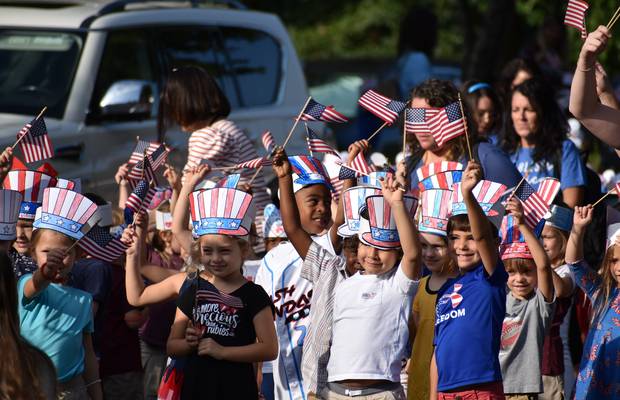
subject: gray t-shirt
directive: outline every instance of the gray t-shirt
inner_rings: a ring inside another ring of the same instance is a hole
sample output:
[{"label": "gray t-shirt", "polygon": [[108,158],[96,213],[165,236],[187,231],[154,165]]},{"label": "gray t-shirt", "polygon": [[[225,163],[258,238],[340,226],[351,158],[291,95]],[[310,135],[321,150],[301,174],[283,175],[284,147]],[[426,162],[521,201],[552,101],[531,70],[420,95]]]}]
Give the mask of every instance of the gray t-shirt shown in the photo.
[{"label": "gray t-shirt", "polygon": [[534,295],[526,300],[519,300],[509,293],[506,298],[506,312],[503,324],[499,357],[503,380],[504,393],[511,394],[542,393],[543,389],[541,370],[542,351],[545,334],[550,326],[556,302],[547,303],[540,291],[536,290]]}]

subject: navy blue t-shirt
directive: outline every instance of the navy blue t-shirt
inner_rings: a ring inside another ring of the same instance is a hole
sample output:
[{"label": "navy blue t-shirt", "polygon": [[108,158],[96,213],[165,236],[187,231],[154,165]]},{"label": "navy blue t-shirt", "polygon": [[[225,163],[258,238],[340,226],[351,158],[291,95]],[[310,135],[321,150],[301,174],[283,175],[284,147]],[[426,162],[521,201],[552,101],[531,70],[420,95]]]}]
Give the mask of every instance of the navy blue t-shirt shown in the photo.
[{"label": "navy blue t-shirt", "polygon": [[502,381],[499,355],[501,332],[506,306],[506,284],[508,276],[502,262],[498,260],[498,264],[492,276],[488,275],[482,264],[470,271],[446,282],[437,294],[435,333],[434,341],[436,362],[438,373],[438,392],[446,391],[472,385]]},{"label": "navy blue t-shirt", "polygon": [[[505,185],[509,188],[513,187],[518,184],[522,177],[506,154],[500,149],[494,145],[488,142],[480,142],[478,145],[478,159],[483,170],[485,180],[500,183]],[[417,169],[423,166],[422,159],[411,172],[411,187],[416,187],[418,183],[416,172]],[[457,160],[465,167],[467,163],[467,157],[466,155]]]}]

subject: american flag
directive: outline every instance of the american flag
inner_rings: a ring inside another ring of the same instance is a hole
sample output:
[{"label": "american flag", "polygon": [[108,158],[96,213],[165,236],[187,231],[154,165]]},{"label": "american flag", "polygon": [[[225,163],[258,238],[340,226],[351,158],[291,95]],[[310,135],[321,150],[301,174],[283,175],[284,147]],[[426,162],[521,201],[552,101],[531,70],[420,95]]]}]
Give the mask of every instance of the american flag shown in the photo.
[{"label": "american flag", "polygon": [[344,185],[344,181],[340,180],[338,176],[335,176],[329,179],[333,189],[332,194],[332,198],[334,201],[338,201]]},{"label": "american flag", "polygon": [[20,146],[26,162],[30,163],[54,157],[54,152],[43,117],[38,118],[40,119],[35,119],[23,127],[19,132],[16,139],[24,138],[20,142]]},{"label": "american flag", "polygon": [[145,159],[141,160],[132,168],[128,174],[128,179],[141,179],[142,175],[142,171],[144,168],[144,176],[150,181],[155,179],[155,172],[166,160],[168,155],[168,151],[163,144],[157,147],[152,153],[148,154]]},{"label": "american flag", "polygon": [[514,196],[518,198],[522,202],[524,211],[525,222],[531,229],[535,229],[541,219],[545,217],[549,210],[549,206],[545,202],[545,201],[533,188],[527,181],[523,181],[521,185],[514,191]]},{"label": "american flag", "polygon": [[374,171],[374,168],[368,164],[366,158],[362,152],[359,152],[354,159],[350,162],[351,168],[363,174],[368,174]]},{"label": "american flag", "polygon": [[338,123],[343,123],[348,122],[348,119],[342,114],[336,111],[333,106],[325,106],[311,99],[303,112],[300,119],[304,121],[322,121]]},{"label": "american flag", "polygon": [[568,3],[566,12],[564,22],[567,25],[575,28],[581,32],[581,38],[584,39],[587,37],[587,32],[585,22],[585,14],[590,5],[587,2],[582,0],[569,0]]},{"label": "american flag", "polygon": [[141,162],[143,159],[145,151],[147,155],[149,155],[159,148],[160,144],[156,142],[149,142],[138,140],[137,144],[130,157],[127,163],[131,165]]},{"label": "american flag", "polygon": [[340,180],[353,179],[360,176],[364,175],[360,173],[349,167],[345,165],[341,165],[338,178]]},{"label": "american flag", "polygon": [[217,182],[216,183],[214,187],[218,188],[231,188],[235,189],[238,186],[241,176],[240,174],[231,174],[222,178]]},{"label": "american flag", "polygon": [[243,162],[238,164],[231,168],[232,169],[239,169],[244,168],[253,169],[257,168],[261,166],[270,166],[272,161],[263,157],[259,157],[259,158],[254,159]]},{"label": "american flag", "polygon": [[405,103],[388,98],[377,93],[372,90],[367,90],[358,101],[360,105],[375,115],[383,120],[389,125],[393,124],[402,110],[406,107]]},{"label": "american flag", "polygon": [[537,192],[548,207],[552,204],[560,189],[561,185],[560,180],[553,178],[544,178],[539,184]]},{"label": "american flag", "polygon": [[272,133],[268,130],[262,134],[262,143],[266,151],[269,153],[272,151],[276,144]]},{"label": "american flag", "polygon": [[316,133],[312,129],[308,128],[308,135],[307,139],[310,152],[333,154],[339,156],[338,152],[328,145],[324,140],[320,139]]},{"label": "american flag", "polygon": [[434,115],[428,119],[428,126],[438,146],[441,147],[448,141],[453,139],[465,133],[464,119],[461,113],[460,104],[459,102],[454,102],[442,108]]},{"label": "american flag", "polygon": [[136,185],[134,189],[127,199],[124,211],[125,221],[128,225],[133,223],[134,214],[147,208],[151,201],[156,191],[146,180],[140,180]]},{"label": "american flag", "polygon": [[81,248],[88,254],[94,258],[109,262],[113,262],[119,258],[128,248],[125,244],[118,239],[113,237],[110,233],[108,228],[105,228],[98,225],[95,225],[78,243]]},{"label": "american flag", "polygon": [[432,117],[438,113],[439,109],[435,108],[405,108],[405,129],[407,133],[419,134],[424,135],[430,135],[431,133],[427,123],[428,119]]}]

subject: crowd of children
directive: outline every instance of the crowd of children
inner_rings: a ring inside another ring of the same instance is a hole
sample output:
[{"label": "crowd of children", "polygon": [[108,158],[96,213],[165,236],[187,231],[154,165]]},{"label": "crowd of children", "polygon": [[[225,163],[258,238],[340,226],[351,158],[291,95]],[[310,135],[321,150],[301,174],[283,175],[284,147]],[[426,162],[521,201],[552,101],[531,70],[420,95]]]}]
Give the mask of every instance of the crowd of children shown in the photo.
[{"label": "crowd of children", "polygon": [[[363,139],[349,145],[346,164],[341,160],[328,167],[314,155],[287,155],[283,146],[272,147],[268,156],[276,185],[266,188],[261,169],[232,174],[238,163],[257,156],[247,136],[227,119],[231,107],[213,79],[200,68],[190,67],[174,70],[162,95],[164,118],[191,133],[189,158],[181,173],[166,162],[163,174],[169,189],[156,191],[143,177],[149,158],[145,149],[139,180],[133,172],[139,163],[121,164],[115,178],[119,188],[118,211],[97,194],[80,192],[79,182],[61,179],[48,162],[36,170],[25,166],[9,147],[0,155],[0,242],[2,246],[0,284],[0,347],[6,362],[0,363],[0,399],[264,399],[268,400],[419,399],[620,399],[620,212],[610,207],[607,216],[607,241],[603,253],[588,258],[583,245],[597,208],[586,203],[587,169],[567,134],[568,125],[548,83],[531,69],[514,70],[510,82],[499,91],[485,81],[467,81],[461,92],[448,81],[429,79],[414,87],[409,100],[411,108],[441,110],[464,99],[461,119],[467,133],[440,143],[430,131],[417,131],[405,138],[407,156],[395,165],[360,173],[358,164],[369,155],[369,142]],[[584,52],[600,52],[593,37],[587,39]],[[578,82],[582,90],[594,91],[597,81]],[[600,27],[592,36],[607,38],[607,31]],[[334,176],[330,170],[342,163],[342,170]]]}]

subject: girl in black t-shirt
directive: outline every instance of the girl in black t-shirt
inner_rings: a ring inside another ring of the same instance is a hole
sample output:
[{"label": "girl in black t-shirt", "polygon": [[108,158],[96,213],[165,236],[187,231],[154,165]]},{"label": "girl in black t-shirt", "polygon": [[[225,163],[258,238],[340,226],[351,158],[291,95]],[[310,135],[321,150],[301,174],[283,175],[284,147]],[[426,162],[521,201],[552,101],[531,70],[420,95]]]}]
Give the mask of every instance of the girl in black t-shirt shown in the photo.
[{"label": "girl in black t-shirt", "polygon": [[[276,359],[278,347],[273,320],[272,301],[261,287],[245,279],[240,271],[250,247],[246,240],[253,217],[251,210],[251,195],[232,188],[217,188],[189,193],[193,185],[184,185],[175,208],[174,218],[187,219],[188,197],[190,197],[193,231],[198,237],[192,245],[192,258],[200,261],[206,270],[196,276],[187,290],[182,290],[177,301],[177,309],[167,346],[168,355],[176,357],[187,357],[181,399],[258,399],[258,390],[252,363]],[[130,227],[123,236],[133,236],[133,243],[140,242]],[[135,257],[138,246],[134,244],[128,251],[128,257]]]}]

